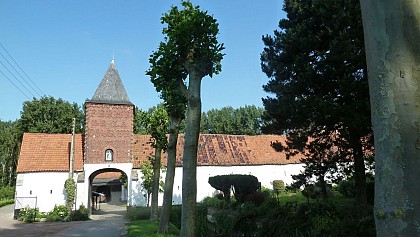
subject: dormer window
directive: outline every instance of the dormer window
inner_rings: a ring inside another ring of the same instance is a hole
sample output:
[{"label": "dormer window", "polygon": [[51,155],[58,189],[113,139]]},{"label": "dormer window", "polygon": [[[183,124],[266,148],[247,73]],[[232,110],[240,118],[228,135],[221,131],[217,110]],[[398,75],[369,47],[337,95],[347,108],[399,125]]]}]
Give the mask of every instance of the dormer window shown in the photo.
[{"label": "dormer window", "polygon": [[113,161],[113,150],[111,149],[107,149],[105,152],[105,161],[109,162]]}]

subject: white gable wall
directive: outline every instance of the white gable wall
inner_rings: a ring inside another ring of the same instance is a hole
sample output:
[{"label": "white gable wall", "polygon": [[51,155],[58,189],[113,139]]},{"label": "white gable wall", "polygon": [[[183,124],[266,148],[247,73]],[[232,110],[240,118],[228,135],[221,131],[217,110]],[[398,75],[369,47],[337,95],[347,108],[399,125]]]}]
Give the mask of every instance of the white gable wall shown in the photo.
[{"label": "white gable wall", "polygon": [[[272,184],[270,183],[274,180],[283,180],[285,184],[289,184],[293,181],[292,176],[300,173],[304,169],[302,164],[289,164],[287,165],[265,165],[243,166],[201,166],[197,167],[197,201],[200,201],[209,196],[213,196],[216,191],[208,182],[209,177],[218,175],[237,174],[248,174],[257,177],[262,186],[272,189]],[[177,167],[175,171],[175,177],[173,191],[173,204],[182,204],[182,167]],[[136,170],[138,174],[139,180],[132,182],[133,192],[133,205],[146,206],[146,199],[143,197],[144,191],[141,190],[141,179],[142,175],[140,170]],[[163,192],[159,197],[159,205],[162,205],[163,196]],[[165,180],[165,174],[162,175],[162,180]]]},{"label": "white gable wall", "polygon": [[35,172],[33,173],[21,173],[17,174],[16,191],[15,205],[17,209],[28,206],[32,208],[34,204],[34,200],[36,200],[36,206],[40,212],[48,212],[54,209],[54,205],[65,205],[65,191],[64,184],[68,177],[68,172]]}]

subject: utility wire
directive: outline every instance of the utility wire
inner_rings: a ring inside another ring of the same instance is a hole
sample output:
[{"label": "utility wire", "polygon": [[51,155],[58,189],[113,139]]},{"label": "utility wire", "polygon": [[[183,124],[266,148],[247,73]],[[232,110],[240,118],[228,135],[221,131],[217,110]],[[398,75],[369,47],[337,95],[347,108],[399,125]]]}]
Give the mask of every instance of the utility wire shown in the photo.
[{"label": "utility wire", "polygon": [[28,82],[15,68],[7,59],[0,51],[0,55],[4,58],[11,68],[13,68],[13,69],[23,80],[36,94],[38,94],[39,97],[41,97],[41,96]]},{"label": "utility wire", "polygon": [[[2,47],[3,49],[12,60],[18,67],[23,73],[30,81],[38,90],[40,93],[41,94],[44,95],[45,94],[37,85],[27,74],[19,65],[13,58],[9,53],[0,42],[1,49]],[[39,93],[37,93],[38,94],[39,96]]]},{"label": "utility wire", "polygon": [[0,73],[4,75],[3,76],[11,82],[24,96],[28,98],[28,100],[31,100],[29,96],[24,93],[17,85],[4,74],[3,71],[0,70]]},{"label": "utility wire", "polygon": [[[6,69],[16,80],[27,92],[30,92],[28,93],[32,95],[30,96],[37,97],[30,91],[29,91],[27,87],[12,73],[6,66],[7,65],[2,64],[4,63],[0,61],[0,65],[1,63]],[[3,74],[4,76],[4,73]]]}]

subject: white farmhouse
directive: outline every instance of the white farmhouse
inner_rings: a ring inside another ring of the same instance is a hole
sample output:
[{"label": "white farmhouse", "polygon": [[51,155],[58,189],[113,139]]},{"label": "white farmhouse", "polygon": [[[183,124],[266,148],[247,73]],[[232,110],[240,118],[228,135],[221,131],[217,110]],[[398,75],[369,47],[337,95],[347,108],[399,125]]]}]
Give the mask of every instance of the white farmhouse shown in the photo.
[{"label": "white farmhouse", "polygon": [[[148,157],[154,155],[154,150],[150,144],[150,136],[133,134],[134,105],[130,102],[113,60],[91,100],[86,101],[86,121],[85,134],[75,134],[74,172],[73,177],[77,184],[76,208],[82,204],[88,207],[92,205],[92,192],[105,193],[106,197],[105,201],[111,203],[125,202],[129,205],[146,205],[145,192],[141,189],[142,175],[139,168],[142,162],[147,161]],[[197,202],[208,196],[212,196],[216,190],[208,184],[208,177],[225,174],[250,174],[256,176],[263,186],[271,188],[271,181],[280,179],[289,184],[292,180],[291,175],[297,174],[303,169],[297,158],[288,160],[283,153],[277,152],[271,147],[271,143],[284,140],[284,136],[270,135],[250,136],[240,135],[202,134],[199,138],[197,175]],[[42,213],[52,210],[55,205],[65,204],[64,183],[69,176],[70,153],[72,134],[52,134],[24,133],[17,169],[15,210],[28,206],[37,207]],[[177,150],[177,165],[174,185],[173,204],[181,204],[182,198],[182,160],[184,136],[179,135]],[[128,181],[127,189],[119,182],[119,177],[122,173],[126,174]],[[163,153],[162,165],[166,165],[166,154]]]}]

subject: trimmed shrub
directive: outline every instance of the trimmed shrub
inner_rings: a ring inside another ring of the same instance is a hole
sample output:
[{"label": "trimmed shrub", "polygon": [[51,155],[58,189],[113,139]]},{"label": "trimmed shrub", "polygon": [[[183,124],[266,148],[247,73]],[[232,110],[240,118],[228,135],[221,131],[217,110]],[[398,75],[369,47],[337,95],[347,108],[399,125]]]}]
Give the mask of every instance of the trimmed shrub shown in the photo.
[{"label": "trimmed shrub", "polygon": [[283,180],[274,180],[272,181],[273,189],[276,193],[277,195],[280,194],[284,193],[286,188],[285,184]]},{"label": "trimmed shrub", "polygon": [[259,189],[260,185],[257,178],[251,175],[235,175],[222,175],[210,177],[208,181],[211,186],[219,191],[223,192],[225,201],[228,202],[230,201],[230,190],[233,186],[235,199],[240,203],[244,203],[246,196],[257,191]]},{"label": "trimmed shrub", "polygon": [[64,205],[55,205],[53,210],[48,213],[46,218],[47,220],[47,222],[51,222],[64,221],[65,219],[69,214],[66,206]]},{"label": "trimmed shrub", "polygon": [[340,182],[339,182],[337,186],[337,191],[343,195],[343,196],[348,197],[354,197],[355,195],[355,193],[354,180],[344,180]]}]

